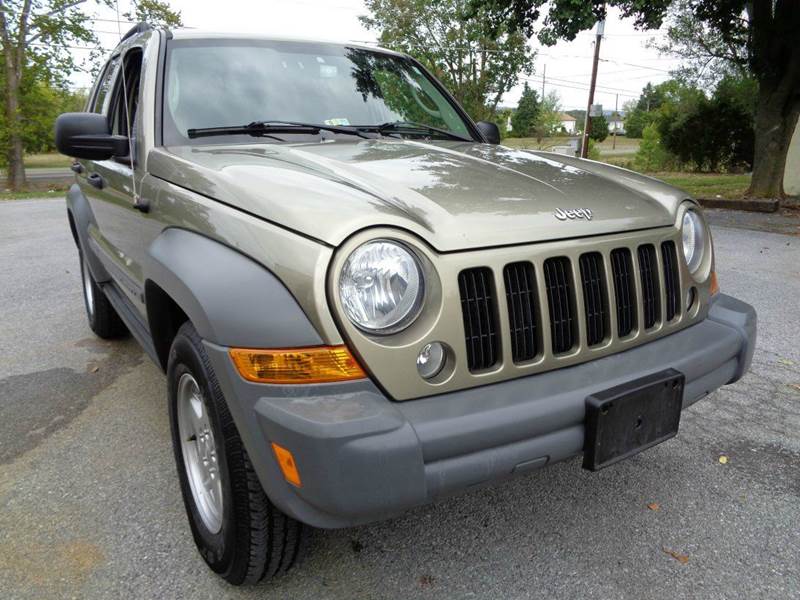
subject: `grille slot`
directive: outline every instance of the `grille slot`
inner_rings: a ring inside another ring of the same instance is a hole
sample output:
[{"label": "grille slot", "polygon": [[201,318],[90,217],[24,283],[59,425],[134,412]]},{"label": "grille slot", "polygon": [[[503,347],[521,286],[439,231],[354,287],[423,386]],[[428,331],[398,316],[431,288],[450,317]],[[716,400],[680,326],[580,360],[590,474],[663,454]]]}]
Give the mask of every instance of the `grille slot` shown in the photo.
[{"label": "grille slot", "polygon": [[544,275],[548,301],[553,354],[559,354],[569,351],[574,345],[576,336],[575,306],[570,261],[565,257],[548,258],[544,263]]},{"label": "grille slot", "polygon": [[537,335],[537,307],[535,275],[533,265],[529,262],[519,262],[506,265],[504,269],[505,290],[509,316],[512,356],[515,363],[527,361],[533,359],[538,352]]},{"label": "grille slot", "polygon": [[642,299],[645,329],[649,329],[655,325],[659,318],[660,311],[659,302],[660,293],[659,288],[656,253],[655,248],[652,244],[646,244],[638,247],[639,272],[642,289]]},{"label": "grille slot", "polygon": [[471,372],[487,369],[496,364],[499,350],[498,330],[496,315],[496,300],[494,296],[492,277],[492,271],[485,267],[480,267],[466,270],[461,272],[458,277],[467,352],[468,367]]},{"label": "grille slot", "polygon": [[611,261],[615,292],[618,333],[619,337],[625,337],[632,332],[636,324],[635,288],[631,254],[627,248],[619,248],[611,251]]},{"label": "grille slot", "polygon": [[590,347],[600,343],[606,338],[608,327],[608,311],[604,281],[603,259],[600,253],[592,252],[580,256],[579,262],[582,284],[586,324],[587,342]]},{"label": "grille slot", "polygon": [[665,241],[661,245],[666,302],[665,312],[666,314],[666,321],[671,321],[680,311],[680,287],[676,248],[675,243],[671,241]]}]

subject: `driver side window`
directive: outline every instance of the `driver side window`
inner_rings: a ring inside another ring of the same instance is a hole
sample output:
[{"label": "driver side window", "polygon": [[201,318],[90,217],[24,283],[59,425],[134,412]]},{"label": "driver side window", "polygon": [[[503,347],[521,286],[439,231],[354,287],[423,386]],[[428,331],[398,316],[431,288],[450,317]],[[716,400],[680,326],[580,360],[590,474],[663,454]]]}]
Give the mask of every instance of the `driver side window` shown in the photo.
[{"label": "driver side window", "polygon": [[[114,96],[108,115],[112,134],[135,138],[139,102],[142,60],[142,50],[138,48],[128,50],[116,81]],[[131,158],[127,156],[117,158]]]}]

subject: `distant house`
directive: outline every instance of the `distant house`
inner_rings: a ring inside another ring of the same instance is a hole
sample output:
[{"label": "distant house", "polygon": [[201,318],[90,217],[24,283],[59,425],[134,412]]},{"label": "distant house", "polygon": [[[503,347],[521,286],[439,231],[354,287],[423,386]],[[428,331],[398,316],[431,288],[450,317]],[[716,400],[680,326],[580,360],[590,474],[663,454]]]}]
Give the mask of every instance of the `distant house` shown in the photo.
[{"label": "distant house", "polygon": [[624,120],[624,114],[616,111],[604,111],[604,115],[608,123],[609,133],[611,134],[615,132],[619,135],[625,135]]},{"label": "distant house", "polygon": [[574,134],[576,131],[576,118],[566,113],[561,113],[560,118],[560,126],[562,130],[569,134]]}]

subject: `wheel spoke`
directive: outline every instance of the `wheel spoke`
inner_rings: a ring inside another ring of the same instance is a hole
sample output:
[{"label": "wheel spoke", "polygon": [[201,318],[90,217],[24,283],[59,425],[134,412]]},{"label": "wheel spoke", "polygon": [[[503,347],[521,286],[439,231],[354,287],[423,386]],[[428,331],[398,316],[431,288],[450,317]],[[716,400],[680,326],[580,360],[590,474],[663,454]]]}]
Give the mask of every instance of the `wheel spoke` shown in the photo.
[{"label": "wheel spoke", "polygon": [[194,501],[204,525],[213,533],[220,530],[223,507],[222,484],[217,464],[217,451],[208,413],[201,390],[194,377],[188,373],[184,373],[179,380],[177,388],[177,402],[178,428],[181,433],[183,456],[186,471]]}]

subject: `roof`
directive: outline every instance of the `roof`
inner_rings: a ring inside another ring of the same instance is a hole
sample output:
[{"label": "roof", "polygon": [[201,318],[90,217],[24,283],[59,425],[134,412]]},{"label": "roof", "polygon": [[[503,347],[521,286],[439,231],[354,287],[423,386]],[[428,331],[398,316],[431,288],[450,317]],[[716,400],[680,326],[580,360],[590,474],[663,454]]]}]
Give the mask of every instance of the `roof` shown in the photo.
[{"label": "roof", "polygon": [[197,29],[180,28],[169,30],[175,40],[188,39],[195,40],[199,39],[236,40],[248,40],[326,44],[367,49],[398,55],[403,55],[401,53],[374,45],[363,43],[343,40],[285,36],[271,34],[253,33],[222,32],[218,31]]},{"label": "roof", "polygon": [[560,117],[559,116],[560,121],[564,122],[565,121],[576,121],[576,118],[566,113],[561,112]]}]

